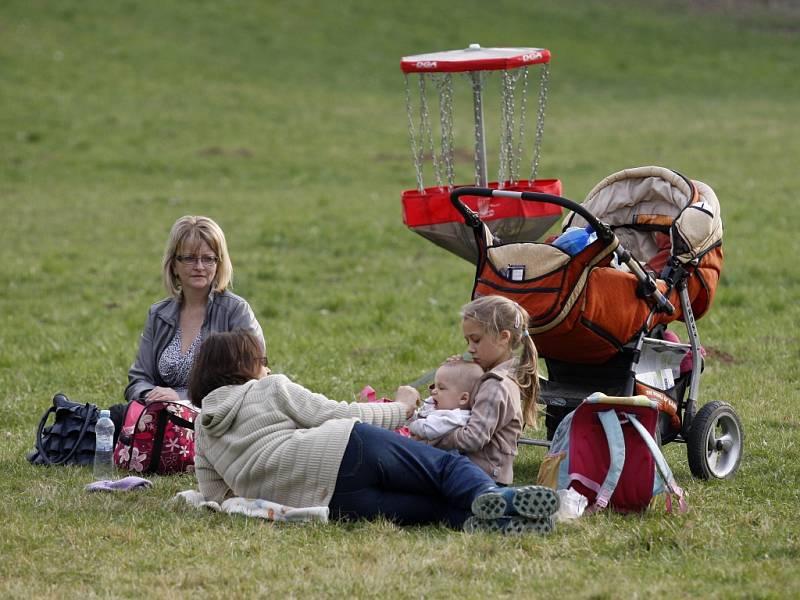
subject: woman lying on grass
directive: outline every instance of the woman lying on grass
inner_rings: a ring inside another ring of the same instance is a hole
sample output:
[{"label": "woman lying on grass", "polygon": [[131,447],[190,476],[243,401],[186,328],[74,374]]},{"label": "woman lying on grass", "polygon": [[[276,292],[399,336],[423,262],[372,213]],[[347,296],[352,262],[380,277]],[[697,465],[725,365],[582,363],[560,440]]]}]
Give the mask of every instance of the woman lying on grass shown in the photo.
[{"label": "woman lying on grass", "polygon": [[213,333],[202,344],[189,380],[189,397],[202,410],[195,427],[195,467],[199,488],[206,500],[221,502],[228,496],[260,498],[295,507],[328,506],[333,519],[370,519],[384,517],[402,525],[443,523],[456,528],[496,530],[508,533],[551,532],[558,499],[552,489],[533,486],[500,489],[489,476],[463,456],[448,453],[389,431],[404,424],[420,400],[417,391],[405,385],[398,389],[395,402],[374,404],[337,402],[310,391],[279,374],[270,374],[260,341],[248,331]]}]

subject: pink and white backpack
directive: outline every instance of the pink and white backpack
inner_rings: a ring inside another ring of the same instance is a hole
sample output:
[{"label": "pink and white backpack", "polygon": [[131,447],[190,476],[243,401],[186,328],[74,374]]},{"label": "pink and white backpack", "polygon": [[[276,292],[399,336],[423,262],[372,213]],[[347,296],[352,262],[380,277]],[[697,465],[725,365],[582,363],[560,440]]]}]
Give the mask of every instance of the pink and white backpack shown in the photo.
[{"label": "pink and white backpack", "polygon": [[194,421],[199,413],[198,409],[187,403],[181,402],[154,402],[147,405],[135,399],[128,405],[123,424],[114,452],[114,461],[119,469],[143,473],[169,474],[193,471],[195,451],[194,436]]},{"label": "pink and white backpack", "polygon": [[668,512],[672,512],[672,497],[677,498],[679,512],[685,512],[687,508],[683,490],[678,486],[670,469],[654,438],[658,422],[658,403],[644,396],[622,397],[611,397],[595,392],[563,419],[555,431],[549,450],[540,466],[538,483],[558,490],[572,488],[588,499],[588,512],[594,512],[607,507],[618,512],[627,513],[644,511],[658,498],[663,498]]}]

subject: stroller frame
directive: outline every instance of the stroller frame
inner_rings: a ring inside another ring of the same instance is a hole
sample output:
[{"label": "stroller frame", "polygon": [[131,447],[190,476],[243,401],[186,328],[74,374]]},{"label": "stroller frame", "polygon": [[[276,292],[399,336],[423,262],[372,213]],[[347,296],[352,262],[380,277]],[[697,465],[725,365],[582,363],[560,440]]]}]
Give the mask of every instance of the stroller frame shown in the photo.
[{"label": "stroller frame", "polygon": [[[645,351],[663,351],[680,353],[680,358],[691,351],[692,363],[691,371],[677,379],[671,393],[665,392],[676,402],[676,412],[681,424],[680,429],[673,428],[667,415],[662,412],[659,422],[659,435],[662,443],[674,442],[687,443],[691,429],[692,422],[697,412],[696,407],[703,364],[699,335],[686,288],[684,285],[679,291],[688,337],[688,343],[677,343],[664,340],[661,336],[665,326],[657,326],[649,337],[643,330],[632,343],[625,345],[619,355],[607,362],[599,365],[580,365],[544,358],[548,371],[548,378],[540,378],[540,403],[546,406],[547,439],[551,439],[556,427],[565,414],[578,406],[583,399],[598,391],[610,396],[631,396],[637,394],[638,375],[647,371],[639,361]],[[522,437],[521,444],[549,446],[549,442]]]},{"label": "stroller frame", "polygon": [[[549,447],[555,429],[565,415],[572,411],[588,396],[598,391],[610,396],[633,396],[647,387],[638,377],[647,369],[641,363],[643,356],[653,352],[675,353],[678,362],[691,351],[691,371],[677,378],[672,387],[663,391],[674,403],[672,416],[661,411],[657,433],[661,443],[677,442],[686,444],[690,471],[698,479],[731,478],[738,469],[742,455],[743,429],[736,411],[726,402],[712,401],[697,409],[701,373],[703,369],[700,339],[687,285],[689,272],[674,258],[662,276],[667,284],[666,294],[661,291],[654,276],[642,266],[634,256],[623,247],[612,229],[581,205],[560,196],[531,192],[521,192],[473,187],[465,187],[452,190],[450,197],[452,203],[472,229],[479,247],[487,239],[497,241],[478,216],[461,200],[461,196],[508,197],[559,205],[583,217],[592,227],[603,244],[612,250],[621,264],[625,264],[638,281],[637,293],[648,300],[651,306],[650,317],[659,312],[673,314],[675,309],[668,297],[676,291],[688,336],[688,343],[677,343],[662,339],[666,325],[660,323],[649,329],[645,327],[612,358],[601,364],[576,364],[544,356],[549,377],[540,379],[540,403],[545,406],[546,439],[520,438],[519,444]],[[478,274],[482,268],[478,260]]]}]

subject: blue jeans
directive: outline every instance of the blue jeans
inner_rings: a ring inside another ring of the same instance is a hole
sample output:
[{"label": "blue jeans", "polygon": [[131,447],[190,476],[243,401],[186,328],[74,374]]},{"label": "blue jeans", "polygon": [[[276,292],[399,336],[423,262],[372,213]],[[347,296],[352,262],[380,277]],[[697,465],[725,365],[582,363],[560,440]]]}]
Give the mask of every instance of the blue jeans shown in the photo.
[{"label": "blue jeans", "polygon": [[477,466],[463,456],[449,453],[372,425],[357,423],[352,430],[339,471],[335,489],[329,505],[332,518],[348,519],[372,519],[381,516],[403,525],[442,523],[458,528],[471,514],[470,507],[475,497],[495,486],[495,482]]}]

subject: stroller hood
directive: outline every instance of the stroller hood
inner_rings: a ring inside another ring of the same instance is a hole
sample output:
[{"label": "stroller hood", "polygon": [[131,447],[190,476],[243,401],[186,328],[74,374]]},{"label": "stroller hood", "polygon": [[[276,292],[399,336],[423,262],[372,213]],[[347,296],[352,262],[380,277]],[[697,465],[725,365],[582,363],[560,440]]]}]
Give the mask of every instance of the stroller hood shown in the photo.
[{"label": "stroller hood", "polygon": [[[623,246],[643,262],[649,262],[663,247],[658,234],[670,233],[670,253],[683,263],[693,263],[721,241],[723,232],[719,203],[714,191],[704,183],[690,180],[671,170],[656,166],[644,166],[620,171],[605,178],[590,191],[582,205],[600,220],[612,226]],[[586,226],[585,220],[575,213],[570,213],[564,221],[564,229],[573,226]]]}]

